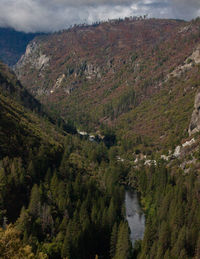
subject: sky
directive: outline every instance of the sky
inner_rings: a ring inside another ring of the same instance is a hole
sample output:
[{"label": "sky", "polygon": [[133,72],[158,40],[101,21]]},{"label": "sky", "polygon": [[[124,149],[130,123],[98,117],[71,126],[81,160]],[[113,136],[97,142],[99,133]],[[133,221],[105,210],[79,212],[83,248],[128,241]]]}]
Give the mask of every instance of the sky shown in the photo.
[{"label": "sky", "polygon": [[97,21],[102,21],[112,19],[144,15],[148,14],[148,17],[163,18],[170,18],[190,20],[200,15],[200,0],[0,0],[0,27],[10,27],[19,31],[30,32],[50,32],[65,29],[72,25],[86,23],[90,24]]}]

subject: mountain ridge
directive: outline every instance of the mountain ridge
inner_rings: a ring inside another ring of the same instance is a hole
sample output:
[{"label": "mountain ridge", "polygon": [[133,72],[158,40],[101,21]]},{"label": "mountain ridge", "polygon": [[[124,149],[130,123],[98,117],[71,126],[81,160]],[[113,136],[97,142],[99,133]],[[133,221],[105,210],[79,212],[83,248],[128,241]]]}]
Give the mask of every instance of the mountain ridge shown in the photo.
[{"label": "mountain ridge", "polygon": [[[154,122],[156,134],[148,129],[144,131],[140,126],[140,120],[135,120],[134,110],[140,110],[145,102],[150,104],[149,114],[145,115],[145,118],[154,117],[151,105],[151,100],[158,96],[155,106],[159,107],[158,112],[162,111],[159,99],[163,99],[163,105],[167,91],[172,98],[181,102],[181,95],[185,96],[185,101],[188,105],[187,112],[187,124],[192,111],[192,99],[199,81],[197,70],[200,56],[198,47],[199,41],[199,19],[189,22],[170,20],[152,19],[136,20],[129,19],[122,21],[113,21],[100,24],[96,26],[80,26],[42,38],[37,38],[28,46],[27,51],[15,68],[18,77],[27,88],[43,103],[52,110],[58,111],[64,119],[73,119],[77,127],[81,126],[90,131],[95,131],[107,125],[117,128],[123,128],[124,118],[136,128],[130,131],[129,137],[133,139],[140,135],[145,139],[149,135],[152,139],[156,136],[156,145],[162,144],[166,146],[168,141],[166,137],[161,138],[164,130],[161,122]],[[174,125],[162,114],[168,125],[168,130],[172,128],[172,137],[175,131]],[[179,87],[179,77],[185,77],[184,88]],[[126,137],[122,130],[118,130],[118,138]],[[125,122],[124,132],[131,127]],[[187,127],[185,122],[179,131],[183,131]],[[173,95],[179,93],[180,100]],[[154,127],[151,121],[146,123],[151,123],[150,127]],[[156,135],[160,130],[160,136]],[[189,83],[187,87],[185,80]]]},{"label": "mountain ridge", "polygon": [[15,65],[21,56],[24,52],[28,43],[35,37],[41,34],[37,33],[26,33],[17,31],[11,28],[5,28],[1,27],[0,30],[0,60],[7,64],[7,65],[11,66]]},{"label": "mountain ridge", "polygon": [[[77,26],[69,30],[33,40],[15,69],[19,78],[32,93],[57,116],[73,122],[78,126],[79,135],[66,134],[63,129],[42,116],[37,110],[33,112],[24,105],[23,95],[24,87],[6,67],[0,65],[0,100],[0,227],[0,254],[4,256],[8,253],[17,258],[65,258],[78,259],[99,258],[122,259],[171,258],[194,259],[199,258],[200,252],[200,173],[200,134],[198,130],[199,122],[200,50],[200,18],[190,22],[170,20],[137,20],[129,19],[124,21],[118,20],[92,26]],[[124,191],[128,186],[140,192],[142,206],[145,213],[145,231],[143,240],[138,240],[132,249],[130,243],[129,230],[124,213]],[[96,143],[93,134],[88,140],[83,129],[96,134],[105,140]],[[7,226],[7,221],[15,224]],[[11,242],[7,243],[9,233]]]}]

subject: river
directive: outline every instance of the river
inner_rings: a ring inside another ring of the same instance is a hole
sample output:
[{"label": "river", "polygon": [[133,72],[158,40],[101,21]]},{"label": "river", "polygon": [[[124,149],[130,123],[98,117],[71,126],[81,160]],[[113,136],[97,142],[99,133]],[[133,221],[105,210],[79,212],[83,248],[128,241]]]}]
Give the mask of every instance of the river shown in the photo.
[{"label": "river", "polygon": [[136,240],[140,239],[144,239],[143,238],[145,227],[145,217],[140,205],[139,200],[138,194],[136,192],[129,190],[127,190],[125,194],[125,202],[126,214],[126,218],[128,222],[130,229],[131,233],[130,234],[130,239],[133,247]]}]

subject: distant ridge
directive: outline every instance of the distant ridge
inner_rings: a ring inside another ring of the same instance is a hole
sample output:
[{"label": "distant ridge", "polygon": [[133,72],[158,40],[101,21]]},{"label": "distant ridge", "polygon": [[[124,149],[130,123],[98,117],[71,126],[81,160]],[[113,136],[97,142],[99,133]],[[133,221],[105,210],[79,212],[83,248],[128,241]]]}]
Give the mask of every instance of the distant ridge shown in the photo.
[{"label": "distant ridge", "polygon": [[15,31],[14,29],[10,28],[0,28],[0,60],[7,64],[7,65],[11,66],[15,65],[21,56],[25,51],[27,45],[32,39],[41,34],[35,33],[27,33]]}]

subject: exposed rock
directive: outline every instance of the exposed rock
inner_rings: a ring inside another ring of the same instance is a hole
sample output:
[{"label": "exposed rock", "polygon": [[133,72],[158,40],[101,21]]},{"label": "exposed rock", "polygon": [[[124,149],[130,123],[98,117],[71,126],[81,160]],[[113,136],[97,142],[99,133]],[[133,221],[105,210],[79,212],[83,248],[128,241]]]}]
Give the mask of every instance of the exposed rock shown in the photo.
[{"label": "exposed rock", "polygon": [[[130,137],[131,141],[135,138],[135,134],[146,137],[157,146],[163,146],[167,141],[169,131],[176,132],[175,125],[171,119],[171,112],[167,113],[164,107],[165,102],[164,89],[171,91],[169,98],[169,110],[173,112],[173,104],[172,100],[176,100],[177,107],[182,104],[183,89],[187,90],[185,101],[189,106],[191,88],[196,76],[196,67],[192,68],[192,63],[188,60],[192,73],[183,75],[181,87],[175,80],[163,87],[163,81],[167,73],[179,65],[183,65],[193,52],[193,59],[198,60],[199,52],[197,48],[197,41],[193,40],[188,43],[189,33],[177,36],[177,31],[188,24],[187,22],[180,22],[169,20],[151,20],[132,23],[122,21],[114,27],[103,24],[97,27],[79,28],[36,38],[27,49],[26,57],[37,60],[37,69],[32,69],[31,62],[21,68],[21,82],[44,104],[55,104],[58,111],[65,120],[73,119],[76,124],[80,123],[80,115],[82,125],[86,128],[88,123],[91,128],[99,129],[101,123],[114,127]],[[198,40],[199,31],[192,25],[192,33]],[[181,109],[177,115],[178,122],[186,115]],[[160,108],[158,119],[154,112]],[[143,110],[142,118],[136,113]],[[146,101],[147,108],[142,108]],[[161,132],[162,138],[156,133]],[[189,108],[184,111],[190,113]],[[180,127],[185,127],[183,122]],[[51,61],[47,62],[49,56]],[[66,78],[62,79],[64,73]],[[127,128],[127,124],[132,125]],[[162,124],[160,121],[163,116]]]},{"label": "exposed rock", "polygon": [[117,161],[124,162],[125,160],[119,156],[115,157],[117,158]]},{"label": "exposed rock", "polygon": [[67,84],[65,78],[66,80],[66,76],[67,75],[63,74],[61,75],[57,78],[56,82],[53,87],[50,91],[50,94],[53,94],[56,90],[57,89],[61,87],[61,86],[63,87],[63,91],[68,95],[70,95],[75,89],[76,81],[71,84],[73,85],[69,85]]},{"label": "exposed rock", "polygon": [[167,161],[171,160],[171,159],[184,157],[187,152],[188,154],[188,147],[190,147],[197,142],[195,140],[193,137],[191,140],[187,141],[181,145],[177,146],[175,149],[174,153],[171,155],[167,156],[161,155],[161,158]]},{"label": "exposed rock", "polygon": [[195,164],[197,161],[197,159],[196,158],[192,158],[192,160],[186,161],[183,162],[180,166],[181,169],[185,171],[186,169],[187,171],[187,165]]},{"label": "exposed rock", "polygon": [[195,139],[194,138],[189,141],[187,141],[181,145],[184,147],[190,146],[195,143]]},{"label": "exposed rock", "polygon": [[193,64],[199,64],[200,62],[200,45],[198,45],[191,55],[185,60],[184,64],[179,66],[174,70],[167,76],[167,80],[171,77],[180,77],[182,73],[183,73],[188,70],[191,69]]},{"label": "exposed rock", "polygon": [[187,62],[190,60],[194,60],[195,63],[198,64],[200,63],[200,44],[192,54],[186,61]]},{"label": "exposed rock", "polygon": [[151,165],[155,165],[156,167],[157,163],[156,160],[146,160],[144,163],[144,165],[151,166]]},{"label": "exposed rock", "polygon": [[62,75],[58,77],[54,86],[54,88],[59,88],[60,87],[62,83],[65,78],[65,74],[62,74]]},{"label": "exposed rock", "polygon": [[177,158],[178,157],[180,156],[181,152],[181,146],[177,146],[174,152],[173,156]]},{"label": "exposed rock", "polygon": [[195,98],[194,109],[194,111],[193,111],[191,120],[188,132],[190,136],[195,133],[200,131],[200,92],[198,92]]},{"label": "exposed rock", "polygon": [[66,88],[65,87],[64,92],[68,95],[70,95],[75,89],[75,87],[71,86],[70,86]]},{"label": "exposed rock", "polygon": [[161,159],[165,160],[166,161],[170,161],[168,160],[172,157],[171,156],[161,155]]},{"label": "exposed rock", "polygon": [[186,26],[184,26],[184,27],[180,29],[178,33],[184,33],[188,32],[191,28],[191,24],[190,24]]},{"label": "exposed rock", "polygon": [[101,78],[100,67],[98,67],[92,64],[87,64],[87,65],[84,72],[86,76],[87,79],[92,79],[93,76],[97,76],[97,78]]},{"label": "exposed rock", "polygon": [[63,74],[57,78],[56,82],[53,87],[50,91],[51,94],[53,94],[57,88],[61,88],[59,87],[63,84],[62,83],[66,76],[64,75],[66,74]]},{"label": "exposed rock", "polygon": [[94,142],[95,140],[95,136],[93,135],[89,135],[89,141]]},{"label": "exposed rock", "polygon": [[83,131],[81,131],[77,129],[78,134],[80,134],[82,136],[88,136],[88,133]]},{"label": "exposed rock", "polygon": [[35,62],[35,67],[39,70],[41,70],[44,66],[48,65],[49,60],[49,56],[48,58],[44,53],[43,55],[40,51],[40,54],[36,61]]},{"label": "exposed rock", "polygon": [[48,89],[40,88],[42,87],[38,86],[34,89],[34,91],[37,96],[47,95],[48,93]]},{"label": "exposed rock", "polygon": [[38,46],[37,42],[33,41],[27,46],[25,54],[22,56],[14,68],[15,71],[19,78],[20,78],[21,74],[21,67],[25,67],[28,63],[30,66],[30,67],[36,69],[40,71],[41,70],[45,69],[49,64],[50,58],[41,51],[39,45]]},{"label": "exposed rock", "polygon": [[139,159],[137,157],[134,161],[134,163],[138,163],[139,161]]}]

